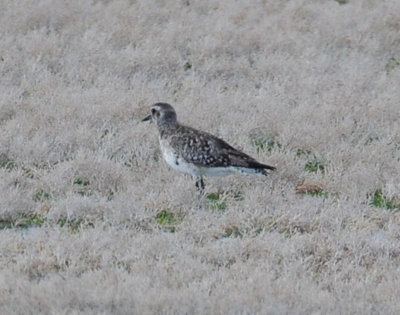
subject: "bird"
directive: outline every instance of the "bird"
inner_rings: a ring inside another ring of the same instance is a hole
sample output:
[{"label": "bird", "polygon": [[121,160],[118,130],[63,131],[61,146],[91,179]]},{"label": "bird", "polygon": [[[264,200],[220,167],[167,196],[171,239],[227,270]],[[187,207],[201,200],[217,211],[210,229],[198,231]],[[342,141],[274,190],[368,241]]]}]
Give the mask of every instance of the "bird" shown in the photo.
[{"label": "bird", "polygon": [[163,157],[169,166],[178,171],[192,175],[195,179],[195,185],[198,191],[204,191],[205,186],[203,176],[224,176],[236,173],[247,174],[257,174],[268,175],[270,171],[274,171],[276,167],[261,163],[250,156],[233,147],[223,140],[211,134],[179,123],[175,109],[169,103],[155,103],[151,108],[151,113],[141,121],[149,121],[155,123],[158,129],[160,146]]}]

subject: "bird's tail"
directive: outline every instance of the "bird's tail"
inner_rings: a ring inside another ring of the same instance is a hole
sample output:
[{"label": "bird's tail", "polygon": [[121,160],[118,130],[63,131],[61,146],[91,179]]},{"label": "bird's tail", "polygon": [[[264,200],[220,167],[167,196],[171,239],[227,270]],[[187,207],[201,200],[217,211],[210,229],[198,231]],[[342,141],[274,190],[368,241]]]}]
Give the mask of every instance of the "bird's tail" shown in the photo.
[{"label": "bird's tail", "polygon": [[249,167],[254,169],[259,173],[266,176],[270,173],[267,171],[272,171],[276,170],[276,167],[275,167],[268,165],[257,162],[252,162],[254,163],[248,163],[250,164]]}]

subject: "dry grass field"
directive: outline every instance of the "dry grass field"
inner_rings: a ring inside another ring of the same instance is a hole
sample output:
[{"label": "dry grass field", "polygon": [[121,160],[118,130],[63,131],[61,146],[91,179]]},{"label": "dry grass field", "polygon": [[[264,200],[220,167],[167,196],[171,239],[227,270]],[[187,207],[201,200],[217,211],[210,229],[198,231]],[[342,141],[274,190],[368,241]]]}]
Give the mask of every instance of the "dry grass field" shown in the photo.
[{"label": "dry grass field", "polygon": [[[0,314],[400,314],[400,0],[291,0],[219,1],[215,0],[147,1],[123,0],[105,1],[1,0],[0,9]],[[217,135],[261,161],[278,167],[271,176],[236,176],[206,179],[205,195],[199,195],[190,177],[171,170],[161,158],[155,125],[140,122],[158,100],[173,104],[181,122]]]}]

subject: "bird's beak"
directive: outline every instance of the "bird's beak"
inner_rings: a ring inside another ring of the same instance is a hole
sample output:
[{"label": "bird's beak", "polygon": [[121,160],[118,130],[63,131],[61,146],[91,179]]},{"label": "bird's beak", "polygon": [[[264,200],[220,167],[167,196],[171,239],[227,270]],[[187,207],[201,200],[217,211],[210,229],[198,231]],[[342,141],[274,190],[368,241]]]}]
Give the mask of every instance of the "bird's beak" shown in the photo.
[{"label": "bird's beak", "polygon": [[151,118],[151,115],[150,115],[146,117],[142,120],[142,122],[151,120],[152,116]]}]

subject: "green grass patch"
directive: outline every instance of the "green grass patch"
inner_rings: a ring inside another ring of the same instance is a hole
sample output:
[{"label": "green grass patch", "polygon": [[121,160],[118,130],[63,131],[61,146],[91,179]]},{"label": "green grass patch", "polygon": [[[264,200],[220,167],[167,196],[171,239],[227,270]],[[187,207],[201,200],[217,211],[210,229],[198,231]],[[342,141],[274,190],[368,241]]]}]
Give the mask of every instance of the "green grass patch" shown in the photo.
[{"label": "green grass patch", "polygon": [[324,164],[311,150],[307,149],[301,149],[301,148],[297,150],[296,155],[299,158],[307,160],[303,170],[305,170],[312,173],[317,172],[324,172],[325,170],[325,166]]},{"label": "green grass patch", "polygon": [[114,199],[114,196],[115,194],[113,190],[109,189],[106,194],[107,200],[108,201],[110,201]]},{"label": "green grass patch", "polygon": [[375,134],[369,136],[368,137],[365,141],[364,144],[365,146],[369,145],[374,142],[379,141],[380,139],[379,135]]},{"label": "green grass patch", "polygon": [[328,198],[328,193],[326,191],[322,190],[320,191],[314,191],[308,192],[305,194],[311,195],[309,196],[314,196],[319,197]]},{"label": "green grass patch", "polygon": [[192,68],[192,64],[188,61],[184,64],[184,70],[186,71],[191,69]]},{"label": "green grass patch", "polygon": [[209,209],[212,210],[217,210],[222,211],[226,209],[227,207],[227,201],[229,200],[238,201],[242,201],[244,200],[244,196],[243,192],[238,190],[239,191],[221,191],[214,193],[210,193],[206,195],[207,203]]},{"label": "green grass patch", "polygon": [[56,223],[62,228],[67,228],[73,233],[78,233],[81,228],[83,223],[83,219],[81,218],[70,219],[66,218],[59,218]]},{"label": "green grass patch", "polygon": [[241,191],[234,191],[233,193],[232,191],[233,200],[238,201],[243,201],[244,199],[244,193]]},{"label": "green grass patch", "polygon": [[206,196],[206,197],[208,201],[208,207],[212,210],[225,210],[227,207],[226,201],[222,199],[223,195],[223,193],[211,193]]},{"label": "green grass patch", "polygon": [[176,232],[176,225],[180,223],[181,219],[176,218],[175,214],[165,209],[157,213],[156,218],[157,223],[161,226],[162,226],[168,231],[172,233]]},{"label": "green grass patch", "polygon": [[92,192],[90,188],[90,184],[89,180],[79,177],[78,177],[74,179],[73,184],[77,187],[75,191],[76,193],[81,195],[84,196],[89,196],[93,193]]},{"label": "green grass patch", "polygon": [[0,230],[5,229],[13,228],[14,226],[14,222],[12,220],[8,219],[0,219]]},{"label": "green grass patch", "polygon": [[89,184],[91,183],[87,180],[80,177],[76,178],[75,178],[73,182],[74,185],[87,186],[91,185]]},{"label": "green grass patch", "polygon": [[56,221],[47,219],[46,217],[35,213],[29,214],[23,214],[16,218],[0,218],[0,230],[5,229],[26,229],[43,226],[43,224],[50,225],[57,225],[63,228],[67,228],[71,233],[75,233],[79,232],[82,228],[87,227],[92,227],[95,225],[92,223],[87,221],[82,218],[76,218],[72,219],[66,218],[61,218]]},{"label": "green grass patch", "polygon": [[347,4],[349,1],[350,0],[334,0],[341,5]]},{"label": "green grass patch", "polygon": [[312,155],[312,151],[311,150],[303,149],[298,149],[296,153],[296,156],[299,157],[308,157]]},{"label": "green grass patch", "polygon": [[35,177],[35,173],[33,169],[29,167],[22,166],[23,174],[26,177],[32,179]]},{"label": "green grass patch", "polygon": [[324,172],[325,168],[324,164],[321,162],[317,160],[309,160],[305,165],[304,169],[309,172],[316,172],[321,171],[319,172]]},{"label": "green grass patch", "polygon": [[36,214],[34,214],[30,215],[24,216],[16,220],[15,225],[17,227],[25,229],[28,228],[35,227],[39,227],[43,225],[43,224],[46,220],[45,218]]},{"label": "green grass patch", "polygon": [[0,229],[12,229],[10,228],[26,229],[34,227],[41,227],[45,223],[55,223],[63,228],[68,228],[72,232],[76,233],[81,229],[83,222],[83,218],[73,219],[62,218],[56,221],[50,221],[46,218],[40,215],[34,213],[32,214],[26,214],[19,217],[15,219],[0,219]]},{"label": "green grass patch", "polygon": [[237,226],[230,226],[225,228],[225,232],[223,236],[221,237],[226,238],[238,238],[236,237],[242,238],[243,236],[242,232],[241,232]]},{"label": "green grass patch", "polygon": [[46,222],[45,218],[37,214],[26,214],[14,219],[0,219],[0,229],[7,229],[16,228],[25,229],[33,227],[40,227]]},{"label": "green grass patch", "polygon": [[41,201],[49,200],[51,197],[50,193],[47,192],[41,189],[34,194],[33,199],[36,202],[43,202]]},{"label": "green grass patch", "polygon": [[400,65],[399,59],[398,61],[395,57],[391,57],[388,61],[385,66],[385,69],[388,75],[392,70],[393,70]]},{"label": "green grass patch", "polygon": [[391,211],[399,211],[400,209],[400,202],[396,202],[394,199],[390,199],[386,196],[383,193],[381,189],[377,189],[374,193],[372,197],[371,204],[372,205],[379,208],[384,208]]},{"label": "green grass patch", "polygon": [[264,136],[259,135],[252,137],[251,141],[253,146],[256,150],[258,154],[262,152],[271,152],[276,148],[281,148],[281,144],[277,141],[276,142],[275,137],[269,136]]},{"label": "green grass patch", "polygon": [[272,131],[269,130],[264,128],[255,128],[257,129],[253,129],[250,133],[250,140],[253,147],[254,147],[258,154],[263,152],[267,152],[269,153],[276,149],[282,148],[281,147],[281,145],[277,139],[277,134]]},{"label": "green grass patch", "polygon": [[0,154],[0,168],[3,168],[10,171],[16,168],[16,163],[5,154]]},{"label": "green grass patch", "polygon": [[169,224],[174,224],[177,222],[173,213],[166,210],[163,210],[156,214],[156,216],[157,222],[162,225]]},{"label": "green grass patch", "polygon": [[110,132],[110,130],[109,129],[105,129],[105,131],[104,129],[101,137],[102,139],[106,137]]}]

